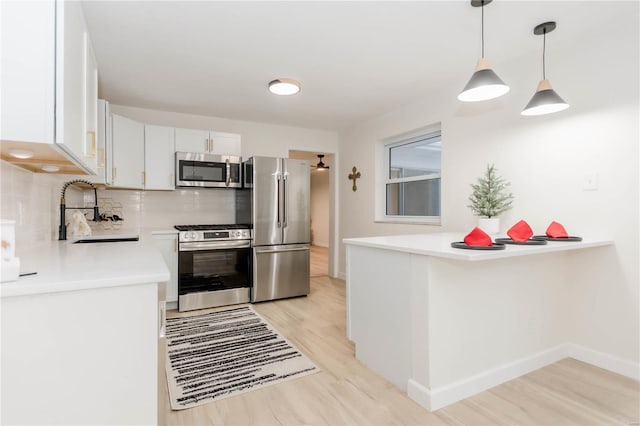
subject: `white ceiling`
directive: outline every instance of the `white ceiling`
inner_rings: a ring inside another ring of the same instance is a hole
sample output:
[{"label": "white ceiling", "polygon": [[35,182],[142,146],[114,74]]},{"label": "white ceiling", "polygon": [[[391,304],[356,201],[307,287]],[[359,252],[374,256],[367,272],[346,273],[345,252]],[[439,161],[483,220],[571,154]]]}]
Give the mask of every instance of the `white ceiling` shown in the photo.
[{"label": "white ceiling", "polygon": [[[83,4],[100,71],[100,96],[116,104],[179,112],[320,129],[339,130],[425,96],[442,81],[459,81],[461,89],[471,75],[480,51],[480,9],[471,7],[468,1],[358,2],[286,2],[96,1],[84,0]],[[496,1],[485,7],[486,56],[494,65],[528,54],[540,56],[541,40],[531,32],[535,25],[548,20],[557,20],[558,28],[548,39],[548,50],[570,46],[585,32],[606,28],[620,12],[608,1]],[[278,77],[290,77],[302,81],[302,90],[298,95],[286,97],[272,95],[267,90],[267,82]]]}]

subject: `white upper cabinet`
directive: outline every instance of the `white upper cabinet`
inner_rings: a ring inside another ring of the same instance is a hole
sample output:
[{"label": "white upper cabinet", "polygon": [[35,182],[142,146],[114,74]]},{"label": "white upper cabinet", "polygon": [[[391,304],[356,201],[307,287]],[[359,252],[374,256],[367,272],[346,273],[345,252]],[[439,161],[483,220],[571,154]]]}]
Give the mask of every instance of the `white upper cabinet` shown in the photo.
[{"label": "white upper cabinet", "polygon": [[241,156],[241,136],[238,134],[218,132],[203,130],[175,128],[175,141],[176,151],[183,152],[205,153],[212,154]]},{"label": "white upper cabinet", "polygon": [[241,156],[241,137],[239,134],[216,132],[211,131],[209,136],[213,154]]},{"label": "white upper cabinet", "polygon": [[145,128],[144,124],[112,113],[112,178],[111,182],[113,187],[133,189],[144,189],[144,154]]},{"label": "white upper cabinet", "polygon": [[39,2],[19,1],[0,1],[0,39],[2,56],[0,80],[1,114],[0,139],[4,141],[15,141],[52,144],[56,141],[54,131],[55,95],[55,4],[53,0]]},{"label": "white upper cabinet", "polygon": [[153,125],[145,125],[144,148],[145,183],[144,188],[148,190],[173,190],[175,186],[174,178],[175,154],[174,129],[170,127],[157,126]]},{"label": "white upper cabinet", "polygon": [[83,44],[84,50],[84,62],[83,113],[84,124],[83,131],[84,138],[83,155],[87,166],[91,168],[96,175],[104,174],[104,152],[100,152],[98,140],[98,68],[90,38],[88,32],[85,31]]},{"label": "white upper cabinet", "polygon": [[175,128],[175,143],[176,151],[185,152],[210,153],[209,131],[203,130],[186,129],[180,128]]},{"label": "white upper cabinet", "polygon": [[77,1],[56,1],[56,8],[56,141],[70,157],[93,174],[97,174],[97,65],[83,14],[81,3]]},{"label": "white upper cabinet", "polygon": [[91,179],[92,183],[111,184],[112,158],[112,148],[111,129],[112,131],[110,106],[108,102],[104,100],[98,100],[97,111],[97,173],[94,179]]},{"label": "white upper cabinet", "polygon": [[86,26],[81,4],[77,1],[66,1],[43,0],[39,1],[0,1],[2,62],[1,69],[1,122],[0,139],[4,141],[55,144],[62,148],[66,156],[82,170],[96,175],[98,163],[96,150],[97,112],[97,65]]}]

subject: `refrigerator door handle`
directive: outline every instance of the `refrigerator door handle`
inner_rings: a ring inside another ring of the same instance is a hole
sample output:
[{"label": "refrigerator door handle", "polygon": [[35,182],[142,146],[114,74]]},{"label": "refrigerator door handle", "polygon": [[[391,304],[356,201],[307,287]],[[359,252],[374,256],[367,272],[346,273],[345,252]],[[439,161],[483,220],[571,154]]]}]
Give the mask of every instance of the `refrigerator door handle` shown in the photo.
[{"label": "refrigerator door handle", "polygon": [[256,254],[261,253],[274,253],[283,252],[311,250],[308,244],[303,245],[294,245],[283,247],[254,247],[255,252]]},{"label": "refrigerator door handle", "polygon": [[281,219],[280,204],[280,183],[281,179],[279,171],[278,173],[277,171],[275,175],[277,183],[276,194],[277,216],[277,223],[278,229],[282,227]]},{"label": "refrigerator door handle", "polygon": [[283,205],[283,227],[287,227],[288,223],[287,222],[287,175],[286,171],[283,175]]}]

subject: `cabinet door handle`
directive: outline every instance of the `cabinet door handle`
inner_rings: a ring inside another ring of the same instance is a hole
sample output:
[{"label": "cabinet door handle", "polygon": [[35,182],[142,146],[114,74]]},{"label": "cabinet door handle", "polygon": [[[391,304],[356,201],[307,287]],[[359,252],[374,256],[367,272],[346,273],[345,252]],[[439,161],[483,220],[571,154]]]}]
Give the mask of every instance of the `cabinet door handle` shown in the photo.
[{"label": "cabinet door handle", "polygon": [[213,152],[214,150],[214,140],[212,137],[210,140],[210,152]]},{"label": "cabinet door handle", "polygon": [[141,172],[142,174],[142,185],[145,186],[146,184],[146,172],[145,171]]},{"label": "cabinet door handle", "polygon": [[172,187],[175,185],[174,182],[174,175],[172,172],[170,175],[170,181],[169,186]]},{"label": "cabinet door handle", "polygon": [[112,184],[114,184],[117,179],[117,168],[115,167],[113,167],[112,174]]},{"label": "cabinet door handle", "polygon": [[100,160],[99,161],[98,168],[100,169],[104,169],[105,167],[105,148],[103,147],[98,147],[99,158]]},{"label": "cabinet door handle", "polygon": [[209,150],[209,139],[207,139],[209,138],[205,139],[205,149],[204,147],[205,152],[208,152]]},{"label": "cabinet door handle", "polygon": [[86,133],[91,136],[91,150],[90,154],[85,154],[85,157],[90,158],[94,158],[96,155],[96,150],[97,146],[96,141],[96,132],[92,130],[88,130]]},{"label": "cabinet door handle", "polygon": [[178,240],[176,237],[174,240],[174,252],[177,252],[178,250]]}]

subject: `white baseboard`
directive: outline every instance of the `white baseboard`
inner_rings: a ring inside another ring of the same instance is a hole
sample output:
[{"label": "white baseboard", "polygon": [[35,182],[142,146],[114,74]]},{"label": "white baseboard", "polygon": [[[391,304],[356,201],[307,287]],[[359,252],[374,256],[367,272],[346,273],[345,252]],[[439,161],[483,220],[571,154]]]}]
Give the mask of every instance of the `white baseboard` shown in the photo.
[{"label": "white baseboard", "polygon": [[555,347],[509,363],[439,388],[430,389],[412,379],[408,380],[407,395],[429,411],[433,411],[474,395],[498,385],[526,374],[566,358],[570,357],[578,360],[636,380],[640,380],[640,364],[570,343],[564,343]]},{"label": "white baseboard", "polygon": [[572,343],[567,343],[567,356],[592,365],[630,378],[640,382],[640,364],[605,353],[597,351]]},{"label": "white baseboard", "polygon": [[339,272],[338,274],[338,278],[339,278],[346,281],[346,273],[344,272]]},{"label": "white baseboard", "polygon": [[555,347],[487,371],[478,374],[448,385],[433,389],[429,389],[411,379],[408,383],[408,396],[430,411],[436,410],[518,377],[558,361],[566,357],[565,345],[559,345]]}]

